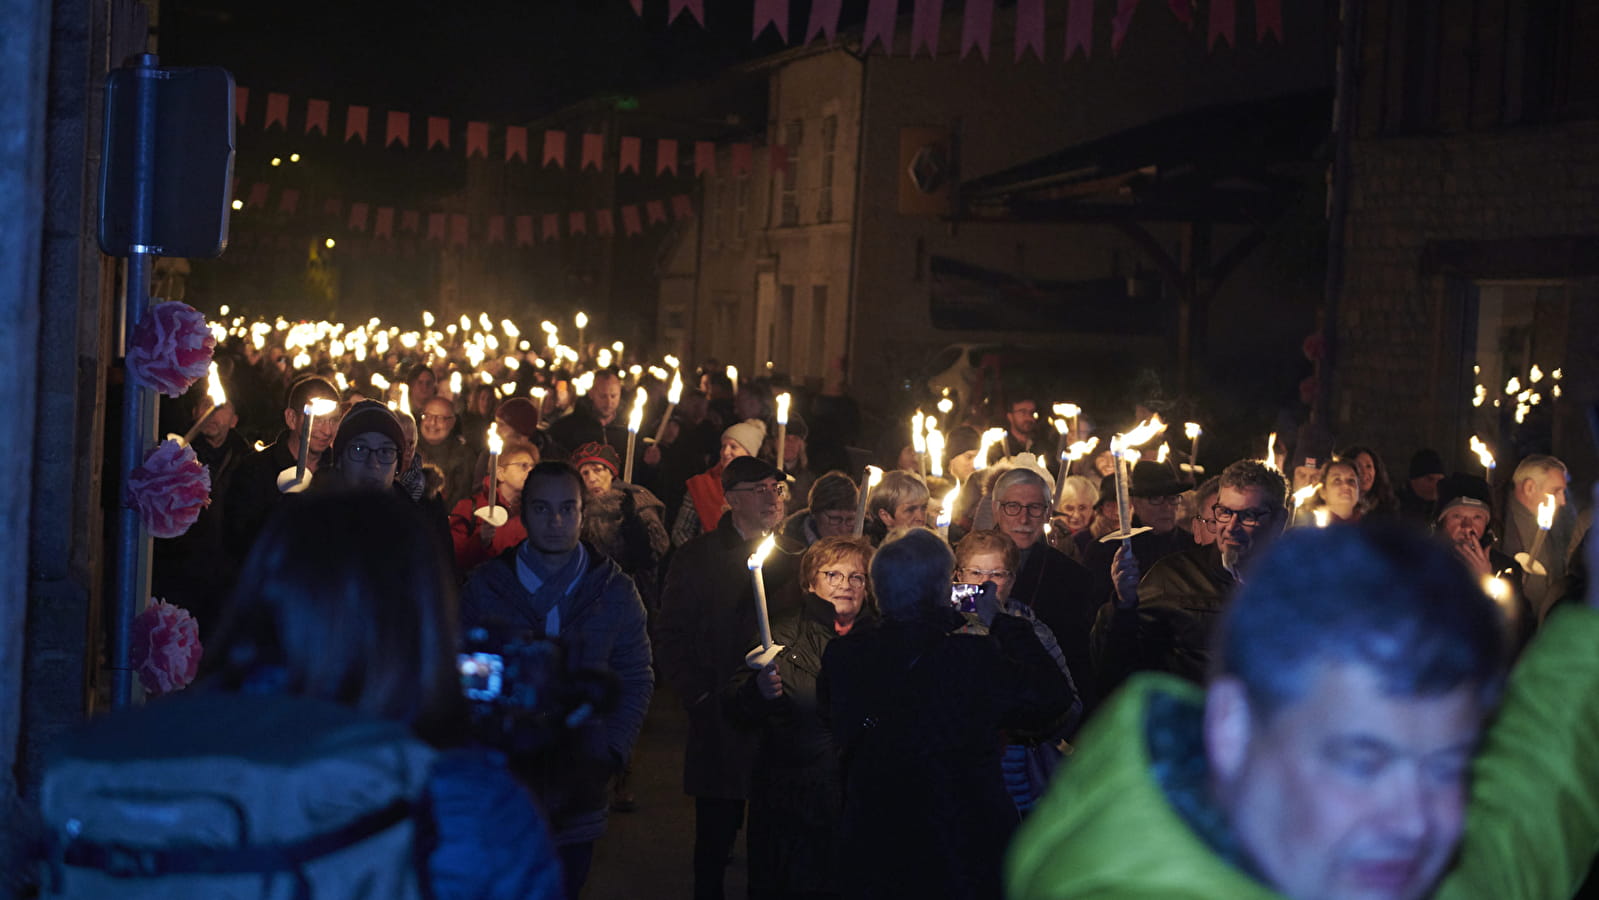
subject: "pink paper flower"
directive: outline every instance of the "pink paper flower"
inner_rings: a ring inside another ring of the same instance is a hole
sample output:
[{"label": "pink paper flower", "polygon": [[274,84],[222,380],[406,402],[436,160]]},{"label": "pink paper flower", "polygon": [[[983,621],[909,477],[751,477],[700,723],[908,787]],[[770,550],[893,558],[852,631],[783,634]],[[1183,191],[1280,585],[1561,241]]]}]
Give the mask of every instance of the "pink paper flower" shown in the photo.
[{"label": "pink paper flower", "polygon": [[132,630],[131,663],[145,691],[153,696],[168,693],[184,688],[194,679],[202,653],[197,623],[188,612],[163,600],[155,600],[134,619]]},{"label": "pink paper flower", "polygon": [[1321,361],[1325,354],[1325,341],[1321,330],[1307,336],[1302,343],[1302,353],[1307,360],[1313,362]]},{"label": "pink paper flower", "polygon": [[179,397],[198,379],[207,375],[215,344],[215,339],[202,313],[180,301],[154,303],[140,320],[128,342],[127,366],[137,382],[170,397]]},{"label": "pink paper flower", "polygon": [[155,537],[174,538],[184,534],[193,524],[209,501],[211,482],[209,470],[198,461],[192,448],[174,439],[169,439],[156,446],[130,475],[126,491],[127,503],[138,510],[142,522]]}]

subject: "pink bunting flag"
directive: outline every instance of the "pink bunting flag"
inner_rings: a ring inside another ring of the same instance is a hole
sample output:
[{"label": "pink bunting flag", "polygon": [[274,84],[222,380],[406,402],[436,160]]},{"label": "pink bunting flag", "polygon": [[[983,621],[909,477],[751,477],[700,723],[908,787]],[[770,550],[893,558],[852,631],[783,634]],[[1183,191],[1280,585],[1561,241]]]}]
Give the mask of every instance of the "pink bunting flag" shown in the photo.
[{"label": "pink bunting flag", "polygon": [[984,61],[988,61],[990,51],[994,0],[967,0],[964,15],[960,58],[964,60],[970,51],[974,48],[978,49]]},{"label": "pink bunting flag", "polygon": [[1066,46],[1066,59],[1070,60],[1076,51],[1080,48],[1085,59],[1091,58],[1092,49],[1094,0],[1069,0],[1067,11]]},{"label": "pink bunting flag", "polygon": [[293,214],[297,212],[299,196],[299,190],[290,188],[282,190],[280,194],[280,212],[287,214]]},{"label": "pink bunting flag", "polygon": [[412,210],[404,210],[401,215],[401,220],[400,231],[415,234],[420,230],[420,215],[418,211]]},{"label": "pink bunting flag", "polygon": [[629,236],[640,234],[642,229],[639,210],[636,205],[629,204],[622,207],[621,211],[624,233]]},{"label": "pink bunting flag", "polygon": [[603,133],[583,133],[581,144],[581,170],[586,170],[592,167],[596,171],[603,171],[604,139]]},{"label": "pink bunting flag", "polygon": [[515,246],[534,246],[534,233],[532,215],[517,215],[514,220],[515,234]]},{"label": "pink bunting flag", "polygon": [[942,14],[942,0],[915,0],[913,14],[911,55],[913,59],[919,50],[925,47],[930,58],[936,58]]},{"label": "pink bunting flag", "polygon": [[619,142],[619,159],[618,172],[625,172],[630,170],[636,174],[640,172],[641,166],[641,138],[623,135]]},{"label": "pink bunting flag", "polygon": [[450,217],[450,245],[455,246],[465,246],[468,242],[468,218],[466,214],[460,213],[453,213]]},{"label": "pink bunting flag", "polygon": [[696,19],[701,27],[705,27],[704,0],[669,0],[668,7],[668,25],[672,24],[680,14],[686,10]]},{"label": "pink bunting flag", "polygon": [[492,244],[504,244],[506,236],[505,224],[507,218],[503,215],[493,215],[488,218],[487,233],[487,243]]},{"label": "pink bunting flag", "polygon": [[813,0],[804,43],[810,44],[819,34],[827,41],[832,42],[836,33],[842,10],[842,0]]},{"label": "pink bunting flag", "polygon": [[527,128],[519,126],[508,126],[505,132],[505,161],[509,161],[514,158],[519,158],[524,162],[528,162],[527,139]]},{"label": "pink bunting flag", "polygon": [[305,133],[309,134],[314,130],[319,130],[324,137],[328,134],[328,126],[330,107],[328,100],[308,99],[307,107]]},{"label": "pink bunting flag", "polygon": [[394,224],[394,207],[377,207],[376,212],[373,233],[376,238],[392,239]]},{"label": "pink bunting flag", "polygon": [[343,208],[342,199],[337,197],[330,197],[324,200],[323,209],[323,215],[330,218],[337,218],[341,216]]},{"label": "pink bunting flag", "polygon": [[1174,16],[1185,26],[1191,28],[1194,23],[1194,0],[1168,0],[1168,6]]},{"label": "pink bunting flag", "polygon": [[546,130],[544,138],[542,165],[547,166],[553,163],[559,167],[564,168],[566,155],[566,131]]},{"label": "pink bunting flag", "polygon": [[1256,16],[1257,40],[1263,43],[1268,35],[1274,35],[1280,44],[1284,39],[1283,16],[1281,0],[1256,0],[1255,6]]},{"label": "pink bunting flag", "polygon": [[865,24],[863,42],[863,53],[869,53],[874,43],[881,42],[885,55],[893,55],[894,28],[897,15],[897,0],[870,0]]},{"label": "pink bunting flag", "polygon": [[1140,0],[1117,0],[1117,9],[1112,20],[1112,49],[1113,55],[1119,54],[1120,49],[1125,39]]},{"label": "pink bunting flag", "polygon": [[357,136],[363,144],[367,142],[367,135],[369,123],[369,107],[352,105],[347,108],[345,138],[346,143]]},{"label": "pink bunting flag", "polygon": [[264,207],[268,199],[269,186],[261,182],[257,182],[252,184],[248,202],[249,207]]},{"label": "pink bunting flag", "polygon": [[657,175],[670,171],[674,176],[678,174],[678,142],[674,139],[658,139],[657,144],[657,152],[656,171]]},{"label": "pink bunting flag", "polygon": [[1045,54],[1044,36],[1046,23],[1045,18],[1044,0],[1018,0],[1015,15],[1016,26],[1014,56],[1018,63],[1030,49],[1038,60],[1043,61]]},{"label": "pink bunting flag", "polygon": [[391,111],[387,114],[384,146],[387,147],[398,141],[404,147],[409,147],[409,140],[410,118],[409,113]]},{"label": "pink bunting flag", "polygon": [[264,128],[270,128],[275,124],[286,130],[289,110],[289,96],[284,93],[269,93],[267,99]]},{"label": "pink bunting flag", "polygon": [[671,201],[674,220],[679,221],[693,217],[693,208],[689,197],[685,193],[672,196]]},{"label": "pink bunting flag", "polygon": [[249,88],[236,85],[234,98],[235,116],[237,123],[241,125],[245,124],[248,104],[249,92]]},{"label": "pink bunting flag", "polygon": [[630,0],[631,6],[636,15],[643,16],[643,0]]},{"label": "pink bunting flag", "polygon": [[351,230],[362,231],[366,230],[369,207],[366,202],[355,202],[351,204],[348,226]]},{"label": "pink bunting flag", "polygon": [[1208,32],[1207,47],[1213,51],[1218,40],[1224,40],[1228,46],[1236,48],[1236,0],[1211,0],[1208,23]]},{"label": "pink bunting flag", "polygon": [[695,146],[695,177],[702,177],[706,175],[714,175],[716,171],[715,156],[715,146],[713,142],[707,141],[696,141]]},{"label": "pink bunting flag", "polygon": [[450,123],[449,118],[430,116],[427,119],[427,149],[433,149],[436,145],[448,150],[450,146]]},{"label": "pink bunting flag", "polygon": [[789,7],[788,0],[755,0],[754,6],[752,40],[758,39],[767,26],[771,26],[775,28],[783,42],[788,43]]},{"label": "pink bunting flag", "polygon": [[488,124],[483,122],[468,122],[466,129],[466,154],[468,158],[478,155],[488,158]]},{"label": "pink bunting flag", "polygon": [[731,166],[734,176],[746,176],[752,173],[752,144],[745,142],[731,144]]},{"label": "pink bunting flag", "polygon": [[596,233],[601,236],[609,236],[614,235],[614,221],[612,211],[608,209],[595,210]]},{"label": "pink bunting flag", "polygon": [[571,211],[568,215],[568,233],[571,235],[587,235],[587,217],[585,211]]},{"label": "pink bunting flag", "polygon": [[771,164],[773,173],[786,173],[790,171],[790,163],[789,148],[785,145],[778,144],[770,147]]},{"label": "pink bunting flag", "polygon": [[431,241],[436,240],[442,242],[446,239],[446,215],[441,212],[429,212],[426,239]]},{"label": "pink bunting flag", "polygon": [[559,238],[559,218],[557,214],[553,213],[547,213],[542,216],[542,239],[545,241],[555,240]]},{"label": "pink bunting flag", "polygon": [[646,202],[646,215],[648,224],[653,225],[657,223],[664,223],[666,220],[666,214],[662,203],[658,200],[651,200]]}]

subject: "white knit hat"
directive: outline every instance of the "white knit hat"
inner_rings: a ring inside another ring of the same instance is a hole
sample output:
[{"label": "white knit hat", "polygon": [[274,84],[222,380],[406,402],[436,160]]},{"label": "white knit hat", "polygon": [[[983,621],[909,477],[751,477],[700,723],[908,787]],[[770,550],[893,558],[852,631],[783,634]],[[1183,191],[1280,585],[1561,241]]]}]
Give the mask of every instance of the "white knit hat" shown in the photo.
[{"label": "white knit hat", "polygon": [[732,439],[745,449],[750,456],[758,455],[766,434],[766,427],[764,421],[757,419],[748,419],[727,428],[722,435],[723,440]]}]

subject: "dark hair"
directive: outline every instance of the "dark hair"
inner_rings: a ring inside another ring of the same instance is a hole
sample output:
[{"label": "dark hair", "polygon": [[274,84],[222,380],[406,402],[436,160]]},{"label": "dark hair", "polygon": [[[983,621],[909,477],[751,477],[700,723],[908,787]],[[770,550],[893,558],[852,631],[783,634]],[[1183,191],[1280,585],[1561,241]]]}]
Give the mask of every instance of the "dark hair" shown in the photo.
[{"label": "dark hair", "polygon": [[299,414],[311,399],[319,396],[338,401],[341,395],[332,382],[318,375],[308,375],[295,380],[289,389],[286,408]]},{"label": "dark hair", "polygon": [[408,384],[414,383],[422,374],[428,374],[433,376],[436,382],[438,378],[436,371],[425,361],[418,361],[410,366],[405,377],[405,383]]},{"label": "dark hair", "polygon": [[1273,507],[1280,510],[1284,508],[1287,494],[1286,484],[1281,474],[1269,468],[1261,460],[1245,459],[1230,464],[1220,475],[1217,489],[1230,488],[1241,491],[1253,487],[1260,487]]},{"label": "dark hair", "polygon": [[1372,668],[1389,696],[1434,697],[1467,685],[1478,690],[1483,703],[1492,705],[1502,684],[1508,644],[1502,614],[1450,548],[1398,527],[1379,525],[1354,528],[1296,529],[1274,543],[1254,567],[1222,617],[1217,636],[1212,675],[1236,677],[1243,684],[1252,705],[1268,716],[1305,695],[1316,664],[1357,663]]},{"label": "dark hair", "polygon": [[954,557],[946,542],[931,530],[924,528],[909,528],[889,534],[873,557],[870,568],[870,584],[885,618],[914,621],[935,614],[947,600]]},{"label": "dark hair", "polygon": [[813,516],[819,513],[838,510],[855,511],[859,500],[859,492],[853,480],[846,474],[837,470],[832,470],[819,477],[812,485],[807,496],[808,510]]},{"label": "dark hair", "polygon": [[1364,445],[1356,445],[1345,448],[1338,456],[1356,462],[1358,471],[1358,457],[1363,454],[1372,460],[1375,472],[1371,490],[1363,492],[1360,499],[1360,507],[1367,512],[1378,510],[1388,512],[1397,511],[1398,500],[1383,458],[1373,449]]},{"label": "dark hair", "polygon": [[[569,478],[576,487],[579,509],[583,508],[585,489],[583,479],[577,468],[564,460],[544,460],[536,463],[524,481],[523,494],[525,498],[531,489],[532,482],[537,478]],[[525,525],[530,506],[524,499],[521,512]]]},{"label": "dark hair", "polygon": [[408,503],[385,491],[304,496],[282,506],[255,543],[215,638],[205,650],[202,669],[223,690],[239,690],[280,669],[285,693],[335,702],[410,725],[421,737],[444,741],[457,729],[462,705],[455,661],[457,614],[454,582],[436,539]]}]

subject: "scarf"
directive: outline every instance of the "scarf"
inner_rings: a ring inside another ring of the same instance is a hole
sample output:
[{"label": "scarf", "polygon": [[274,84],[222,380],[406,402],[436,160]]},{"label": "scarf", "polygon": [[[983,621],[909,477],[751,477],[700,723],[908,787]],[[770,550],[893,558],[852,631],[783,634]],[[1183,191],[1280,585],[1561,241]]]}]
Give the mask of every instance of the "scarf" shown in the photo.
[{"label": "scarf", "polygon": [[516,556],[516,570],[519,582],[531,596],[533,612],[545,615],[545,637],[559,637],[561,622],[560,601],[573,593],[588,568],[588,558],[586,550],[581,542],[561,567],[550,569],[540,555],[532,549],[530,541],[524,541],[518,548]]}]

